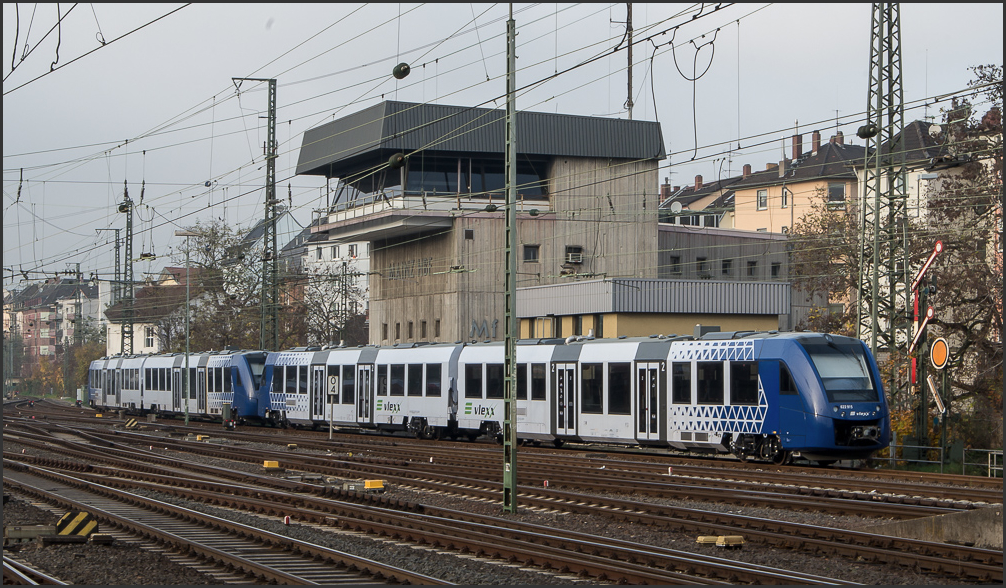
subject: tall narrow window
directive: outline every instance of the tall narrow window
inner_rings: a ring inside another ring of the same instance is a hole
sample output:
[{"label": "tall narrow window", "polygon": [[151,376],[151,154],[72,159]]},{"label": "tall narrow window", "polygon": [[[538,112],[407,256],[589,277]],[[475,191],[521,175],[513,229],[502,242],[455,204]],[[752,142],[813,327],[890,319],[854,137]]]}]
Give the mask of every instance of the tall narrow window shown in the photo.
[{"label": "tall narrow window", "polygon": [[757,190],[757,210],[766,210],[768,206],[767,205],[768,197],[767,190]]}]

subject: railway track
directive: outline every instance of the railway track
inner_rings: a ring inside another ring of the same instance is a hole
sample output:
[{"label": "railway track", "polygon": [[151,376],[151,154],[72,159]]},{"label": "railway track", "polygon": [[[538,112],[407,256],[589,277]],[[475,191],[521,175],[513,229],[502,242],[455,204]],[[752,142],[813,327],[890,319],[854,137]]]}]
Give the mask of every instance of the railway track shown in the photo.
[{"label": "railway track", "polygon": [[11,462],[4,459],[4,485],[26,495],[58,505],[68,510],[89,512],[100,522],[194,555],[207,562],[243,573],[252,580],[284,584],[447,584],[440,580],[254,528],[100,485],[86,482],[68,475]]},{"label": "railway track", "polygon": [[[955,546],[910,541],[833,529],[797,525],[700,510],[662,507],[658,505],[610,498],[601,499],[583,494],[552,489],[521,488],[520,504],[544,510],[575,512],[710,534],[728,534],[742,532],[751,540],[773,545],[838,554],[869,561],[893,560],[939,573],[979,579],[1001,578],[1002,570],[1001,552],[997,554]],[[436,468],[423,472],[418,467],[426,464],[368,457],[355,461],[338,456],[303,455],[296,453],[249,451],[233,446],[224,447],[161,438],[160,443],[177,450],[230,459],[256,460],[282,456],[288,467],[330,475],[378,475],[397,485],[416,487],[427,491],[448,492],[488,500],[499,500],[500,484],[436,473]],[[158,468],[177,461],[147,452],[134,453],[119,447],[126,438],[136,442],[138,438],[135,434],[78,433],[83,436],[117,454],[122,461],[109,469],[121,469],[144,458],[160,464]],[[263,485],[283,486],[288,494],[295,489],[300,492],[327,493],[333,489],[261,476]],[[256,477],[246,472],[231,474],[246,481]],[[269,502],[274,510],[280,502],[274,500]],[[94,448],[86,452],[96,458]],[[111,475],[98,470],[95,475]]]},{"label": "railway track", "polygon": [[47,574],[33,567],[26,563],[9,556],[5,553],[3,557],[3,585],[66,585],[66,583]]}]

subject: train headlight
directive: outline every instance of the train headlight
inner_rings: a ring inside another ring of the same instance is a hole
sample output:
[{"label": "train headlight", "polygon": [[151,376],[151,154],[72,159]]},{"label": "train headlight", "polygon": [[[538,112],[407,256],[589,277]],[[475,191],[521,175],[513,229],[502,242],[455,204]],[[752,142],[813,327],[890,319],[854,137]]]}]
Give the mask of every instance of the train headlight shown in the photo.
[{"label": "train headlight", "polygon": [[879,413],[881,409],[879,405],[877,407],[876,405],[875,411]]},{"label": "train headlight", "polygon": [[840,414],[841,417],[845,417],[846,415],[845,411],[842,411]]},{"label": "train headlight", "polygon": [[838,412],[838,410],[837,406],[833,406],[833,412]]}]

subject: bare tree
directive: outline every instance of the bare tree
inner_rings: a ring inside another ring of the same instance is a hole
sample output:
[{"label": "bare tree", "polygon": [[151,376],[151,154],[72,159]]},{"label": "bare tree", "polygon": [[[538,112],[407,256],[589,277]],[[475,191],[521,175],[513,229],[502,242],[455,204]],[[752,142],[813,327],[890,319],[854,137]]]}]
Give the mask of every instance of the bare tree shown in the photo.
[{"label": "bare tree", "polygon": [[348,345],[366,344],[368,337],[365,329],[366,293],[361,285],[360,274],[347,262],[311,266],[305,272],[306,282],[304,288],[303,303],[307,318],[307,332],[309,343],[318,345],[344,343]]}]

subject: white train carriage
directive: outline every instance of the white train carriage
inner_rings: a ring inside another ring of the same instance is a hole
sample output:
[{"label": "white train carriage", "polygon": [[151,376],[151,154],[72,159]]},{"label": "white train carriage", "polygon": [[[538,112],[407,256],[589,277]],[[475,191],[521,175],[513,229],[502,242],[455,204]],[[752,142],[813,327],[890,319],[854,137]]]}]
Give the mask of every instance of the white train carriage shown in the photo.
[{"label": "white train carriage", "polygon": [[148,357],[143,366],[144,389],[143,410],[160,414],[180,412],[181,408],[179,391],[177,402],[173,401],[175,394],[172,386],[173,380],[172,376],[175,359],[172,355],[161,354]]},{"label": "white train carriage", "polygon": [[[464,346],[457,358],[457,396],[461,403],[457,410],[457,425],[460,433],[472,439],[482,434],[493,436],[501,435],[505,417],[504,378],[505,345],[500,342]],[[516,347],[517,379],[517,434],[520,439],[539,441],[552,441],[556,439],[558,419],[553,401],[556,382],[554,377],[549,377],[549,366],[561,340],[535,340],[519,340]]]},{"label": "white train carriage", "polygon": [[143,363],[147,356],[126,356],[119,359],[115,368],[115,384],[116,394],[114,403],[112,407],[135,412],[141,410],[143,395],[142,382],[140,376]]},{"label": "white train carriage", "polygon": [[341,428],[350,427],[369,427],[372,421],[370,406],[370,391],[372,386],[371,367],[362,368],[357,365],[372,363],[373,348],[353,347],[355,348],[333,348],[314,355],[312,359],[311,376],[312,419],[316,425],[322,423]]},{"label": "white train carriage", "polygon": [[[315,354],[324,355],[324,352],[299,348],[270,354],[266,364],[266,380],[270,385],[269,394],[269,412],[265,415],[267,419],[275,424],[291,423],[298,425],[312,425],[312,404],[310,400],[310,370]],[[324,366],[324,359],[319,359],[318,363]]]},{"label": "white train carriage", "polygon": [[622,444],[665,445],[666,401],[666,359],[670,342],[666,340],[625,338],[610,340],[577,340],[556,348],[552,362],[553,387],[556,396],[554,417],[556,439]]},{"label": "white train carriage", "polygon": [[450,394],[456,374],[452,374],[451,367],[461,352],[462,346],[451,344],[408,344],[378,349],[375,361],[376,384],[373,406],[373,424],[377,429],[386,431],[407,430],[417,437],[438,438],[455,427],[457,408],[457,397]]}]

